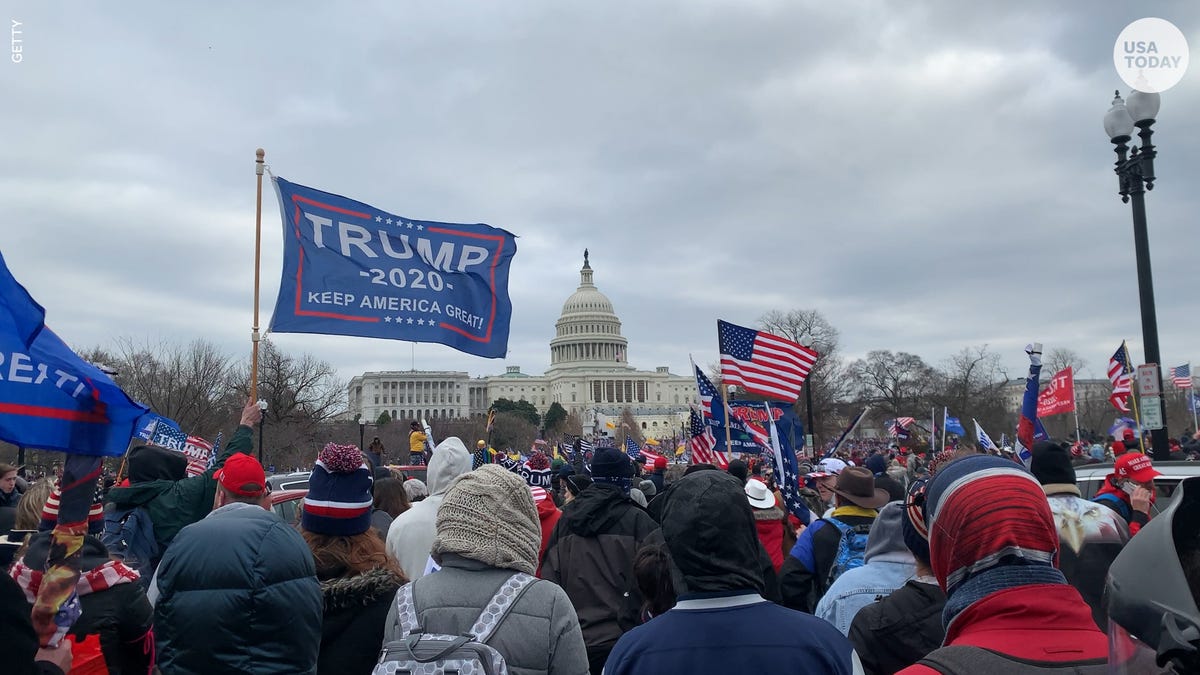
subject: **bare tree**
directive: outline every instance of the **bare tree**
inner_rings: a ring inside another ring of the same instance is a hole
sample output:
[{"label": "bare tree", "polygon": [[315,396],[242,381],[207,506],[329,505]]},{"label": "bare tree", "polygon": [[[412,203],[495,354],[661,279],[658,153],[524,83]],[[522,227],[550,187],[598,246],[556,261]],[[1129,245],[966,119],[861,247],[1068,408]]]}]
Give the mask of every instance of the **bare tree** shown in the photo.
[{"label": "bare tree", "polygon": [[926,407],[929,394],[933,391],[937,375],[935,370],[916,355],[904,352],[893,352],[886,350],[875,350],[868,353],[866,358],[855,361],[848,368],[860,399],[877,407],[879,411],[889,417],[914,416]]},{"label": "bare tree", "polygon": [[[798,309],[789,311],[771,310],[759,318],[759,326],[768,332],[814,348],[819,355],[803,386],[811,388],[813,425],[817,428],[809,431],[819,438],[826,438],[839,432],[836,419],[836,410],[839,403],[844,402],[851,393],[850,379],[847,375],[847,369],[840,353],[840,332],[817,310]],[[802,393],[798,401],[807,406],[806,394]]]},{"label": "bare tree", "polygon": [[119,338],[114,351],[92,350],[88,356],[102,360],[118,372],[114,379],[133,398],[147,405],[155,412],[176,421],[184,431],[212,439],[217,432],[230,426],[242,404],[230,385],[231,359],[207,341],[199,340],[183,345],[167,343],[137,343],[131,338]]},{"label": "bare tree", "polygon": [[938,386],[933,393],[932,403],[947,407],[961,418],[965,427],[969,427],[968,418],[975,418],[986,428],[1006,428],[1013,412],[1007,410],[1004,402],[1003,389],[1008,380],[1007,374],[1003,369],[999,354],[989,351],[985,344],[973,347],[965,347],[945,361],[936,381]]},{"label": "bare tree", "polygon": [[1058,347],[1050,350],[1044,357],[1043,363],[1048,374],[1056,373],[1069,366],[1073,368],[1075,377],[1079,377],[1081,372],[1087,365],[1087,361],[1074,350],[1067,348]]}]

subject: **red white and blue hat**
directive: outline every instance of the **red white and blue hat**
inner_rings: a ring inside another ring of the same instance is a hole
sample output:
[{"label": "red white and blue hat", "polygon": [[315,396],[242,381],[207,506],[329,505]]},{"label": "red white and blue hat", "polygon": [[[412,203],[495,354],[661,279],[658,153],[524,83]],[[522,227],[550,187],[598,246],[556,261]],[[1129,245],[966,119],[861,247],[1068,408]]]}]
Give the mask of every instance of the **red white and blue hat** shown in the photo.
[{"label": "red white and blue hat", "polygon": [[312,533],[336,536],[352,536],[364,533],[369,529],[373,499],[371,471],[364,462],[357,446],[328,443],[320,453],[309,480],[309,491],[304,499],[301,523],[303,529]]}]

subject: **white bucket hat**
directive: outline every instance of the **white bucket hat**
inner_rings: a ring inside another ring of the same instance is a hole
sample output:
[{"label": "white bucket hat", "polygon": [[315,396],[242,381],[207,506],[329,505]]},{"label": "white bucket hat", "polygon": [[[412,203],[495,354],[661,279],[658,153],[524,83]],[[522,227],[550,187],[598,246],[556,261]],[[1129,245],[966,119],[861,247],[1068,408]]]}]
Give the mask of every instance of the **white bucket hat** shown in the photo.
[{"label": "white bucket hat", "polygon": [[763,482],[756,479],[749,479],[744,487],[744,491],[751,506],[761,509],[773,508],[776,504],[774,496]]}]

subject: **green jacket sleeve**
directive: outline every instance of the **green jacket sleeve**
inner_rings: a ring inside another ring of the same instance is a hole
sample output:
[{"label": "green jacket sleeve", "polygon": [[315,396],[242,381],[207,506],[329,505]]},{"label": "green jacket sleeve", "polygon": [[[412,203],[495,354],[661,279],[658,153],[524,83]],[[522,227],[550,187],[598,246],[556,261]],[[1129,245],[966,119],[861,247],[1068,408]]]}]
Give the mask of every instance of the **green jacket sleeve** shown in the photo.
[{"label": "green jacket sleeve", "polygon": [[226,460],[235,453],[240,452],[251,454],[253,450],[253,440],[251,427],[239,426],[214,463],[213,467],[201,474],[175,482],[170,491],[173,506],[182,522],[170,535],[170,539],[184,526],[200,520],[211,511],[216,489],[215,471],[223,466]]}]

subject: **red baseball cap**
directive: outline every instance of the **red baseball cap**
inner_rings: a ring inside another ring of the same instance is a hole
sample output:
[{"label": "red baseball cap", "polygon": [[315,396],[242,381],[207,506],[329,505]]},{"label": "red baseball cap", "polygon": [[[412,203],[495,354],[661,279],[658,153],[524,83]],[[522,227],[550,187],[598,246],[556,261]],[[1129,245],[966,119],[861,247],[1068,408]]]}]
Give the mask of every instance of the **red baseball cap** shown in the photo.
[{"label": "red baseball cap", "polygon": [[1123,439],[1132,439],[1136,441],[1136,435],[1134,431],[1130,429],[1125,429],[1123,433]]},{"label": "red baseball cap", "polygon": [[237,495],[249,497],[261,495],[266,491],[265,473],[261,464],[252,456],[242,453],[236,453],[227,459],[223,467],[214,473],[214,477],[222,487]]},{"label": "red baseball cap", "polygon": [[1115,473],[1118,478],[1128,478],[1138,483],[1147,483],[1162,474],[1153,468],[1150,456],[1135,452],[1129,452],[1117,458],[1114,465]]}]

